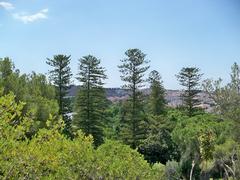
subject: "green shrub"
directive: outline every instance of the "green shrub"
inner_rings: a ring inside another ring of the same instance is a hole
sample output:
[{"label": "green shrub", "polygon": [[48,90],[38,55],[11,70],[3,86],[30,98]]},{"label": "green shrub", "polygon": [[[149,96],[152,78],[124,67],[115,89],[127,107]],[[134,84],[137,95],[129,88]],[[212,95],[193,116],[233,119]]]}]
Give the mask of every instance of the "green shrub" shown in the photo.
[{"label": "green shrub", "polygon": [[75,138],[71,140],[62,134],[64,128],[64,124],[61,120],[57,122],[51,118],[47,122],[45,128],[40,129],[30,140],[27,135],[33,124],[29,114],[24,115],[21,113],[25,103],[15,103],[13,94],[10,94],[0,97],[0,179],[75,179],[159,179],[163,179],[164,175],[164,166],[159,164],[154,165],[152,168],[136,150],[133,150],[128,146],[115,141],[107,141],[97,149],[94,149],[92,136],[85,136],[81,131],[77,132]]}]

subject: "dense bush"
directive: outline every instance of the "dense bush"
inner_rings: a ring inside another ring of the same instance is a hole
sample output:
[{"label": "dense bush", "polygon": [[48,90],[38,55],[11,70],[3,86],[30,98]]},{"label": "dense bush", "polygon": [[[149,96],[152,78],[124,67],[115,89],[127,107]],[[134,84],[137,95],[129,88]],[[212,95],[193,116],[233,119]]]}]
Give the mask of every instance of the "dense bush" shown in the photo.
[{"label": "dense bush", "polygon": [[159,164],[156,165],[152,168],[136,150],[132,150],[129,146],[123,145],[120,142],[108,141],[97,149],[94,149],[93,142],[93,138],[90,136],[86,136],[82,133],[78,132],[73,140],[69,139],[61,133],[64,127],[62,121],[55,122],[53,117],[48,121],[46,127],[41,129],[30,139],[27,138],[27,133],[31,130],[32,122],[28,114],[24,115],[21,113],[24,106],[24,103],[15,103],[13,94],[10,94],[0,97],[0,170],[0,178],[5,179],[117,179],[159,179],[164,178],[164,166]]}]

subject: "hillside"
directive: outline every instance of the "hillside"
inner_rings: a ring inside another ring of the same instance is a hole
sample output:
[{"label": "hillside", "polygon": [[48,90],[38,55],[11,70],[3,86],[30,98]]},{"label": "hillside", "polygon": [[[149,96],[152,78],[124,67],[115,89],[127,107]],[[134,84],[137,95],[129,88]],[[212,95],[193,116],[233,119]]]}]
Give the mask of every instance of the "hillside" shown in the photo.
[{"label": "hillside", "polygon": [[[115,102],[116,102],[127,99],[128,98],[128,94],[127,90],[120,88],[105,88],[107,97],[110,101]],[[166,97],[165,97],[169,106],[172,107],[176,107],[180,105],[182,103],[180,95],[181,95],[181,90],[166,90]],[[209,111],[211,111],[214,104],[213,103],[207,94],[203,92],[200,92],[198,96],[201,101],[202,102],[200,106]],[[75,97],[77,93],[79,86],[71,85],[68,96],[73,97]],[[149,95],[150,93],[150,89],[143,89],[144,94]]]}]

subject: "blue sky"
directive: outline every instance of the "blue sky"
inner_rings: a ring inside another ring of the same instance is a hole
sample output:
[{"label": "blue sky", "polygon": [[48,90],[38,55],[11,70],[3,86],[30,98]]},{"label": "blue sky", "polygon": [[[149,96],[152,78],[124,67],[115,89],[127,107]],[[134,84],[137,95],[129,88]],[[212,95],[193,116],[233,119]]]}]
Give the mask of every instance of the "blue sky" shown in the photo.
[{"label": "blue sky", "polygon": [[151,70],[156,69],[161,73],[166,88],[175,89],[180,88],[175,76],[183,66],[196,66],[200,68],[204,74],[204,78],[214,78],[221,77],[227,81],[230,72],[230,68],[234,61],[240,63],[240,0],[117,0],[15,0],[0,0],[0,57],[8,56],[13,59],[15,64],[22,72],[27,73],[34,71],[43,73],[47,73],[49,68],[45,63],[47,57],[51,58],[55,54],[63,54],[72,55],[72,60],[71,65],[74,75],[77,71],[78,63],[78,59],[85,55],[92,54],[101,59],[102,65],[106,67],[108,76],[106,87],[118,87],[122,85],[117,67],[124,56],[124,52],[129,48],[138,48],[147,54],[147,58],[151,61]]}]

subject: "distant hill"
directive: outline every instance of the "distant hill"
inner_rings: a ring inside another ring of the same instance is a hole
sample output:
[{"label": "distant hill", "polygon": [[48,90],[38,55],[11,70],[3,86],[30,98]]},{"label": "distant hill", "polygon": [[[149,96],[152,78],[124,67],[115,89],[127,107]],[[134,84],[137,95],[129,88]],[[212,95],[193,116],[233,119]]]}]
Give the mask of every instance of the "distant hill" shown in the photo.
[{"label": "distant hill", "polygon": [[[106,95],[109,100],[113,102],[117,102],[122,100],[126,100],[127,99],[129,95],[127,90],[120,88],[105,88],[106,92]],[[180,90],[166,90],[166,100],[169,106],[174,107],[176,107],[182,104],[181,98],[180,96],[182,91]],[[214,104],[207,94],[203,92],[199,92],[198,96],[201,101],[201,107],[209,111],[211,111]],[[78,91],[79,87],[80,86],[71,85],[68,95],[68,96],[73,97],[75,97]],[[150,93],[150,89],[144,89],[142,90],[144,94],[149,95]]]},{"label": "distant hill", "polygon": [[[105,88],[107,97],[108,99],[111,98],[119,98],[120,101],[122,97],[122,99],[123,99],[128,97],[128,93],[127,90],[126,90],[119,88]],[[79,87],[79,86],[72,85],[71,84],[70,89],[68,93],[68,96],[73,97],[75,97],[77,94]]]}]

